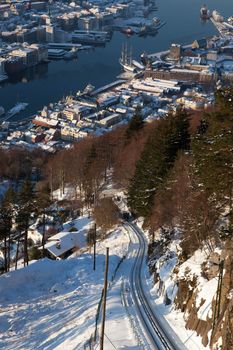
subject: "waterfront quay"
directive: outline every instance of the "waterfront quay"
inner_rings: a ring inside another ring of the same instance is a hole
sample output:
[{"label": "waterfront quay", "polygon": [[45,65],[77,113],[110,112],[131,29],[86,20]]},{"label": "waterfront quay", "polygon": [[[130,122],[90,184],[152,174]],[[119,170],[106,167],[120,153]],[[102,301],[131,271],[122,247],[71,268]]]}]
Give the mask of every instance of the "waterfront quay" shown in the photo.
[{"label": "waterfront quay", "polygon": [[218,11],[214,10],[212,13],[212,16],[211,14],[210,19],[218,31],[221,36],[226,39],[229,38],[230,41],[233,37],[233,16],[230,17],[226,20]]},{"label": "waterfront quay", "polygon": [[[45,106],[55,102],[70,94],[74,94],[78,89],[82,90],[89,83],[97,87],[100,87],[113,81],[120,73],[121,68],[119,64],[119,59],[123,44],[128,44],[128,48],[132,49],[133,53],[133,57],[140,61],[140,55],[142,52],[151,53],[168,49],[172,42],[176,43],[187,44],[198,38],[214,35],[218,32],[210,21],[204,23],[200,21],[199,11],[202,4],[197,1],[191,3],[184,0],[179,0],[179,6],[172,0],[157,0],[158,10],[155,14],[149,14],[150,18],[157,16],[166,22],[166,25],[159,30],[157,34],[144,36],[135,34],[130,36],[114,30],[110,40],[103,46],[97,46],[90,50],[77,50],[77,59],[68,60],[60,59],[50,59],[51,62],[36,65],[12,75],[4,82],[0,84],[0,106],[3,106],[6,112],[20,102],[28,103],[28,107],[23,111],[11,118],[11,121],[21,120],[35,114]],[[228,0],[222,0],[220,9],[225,17],[229,16],[232,10]],[[212,0],[208,0],[204,3],[209,7],[213,6]],[[182,6],[182,15],[179,7]],[[0,21],[0,25],[6,21]],[[49,15],[48,10],[46,15]]]},{"label": "waterfront quay", "polygon": [[90,85],[73,95],[68,96],[60,101],[45,107],[35,115],[27,122],[15,124],[9,121],[2,122],[0,131],[1,147],[7,148],[12,147],[41,148],[50,152],[54,152],[59,148],[65,147],[86,137],[100,135],[111,130],[115,127],[127,123],[139,111],[146,122],[165,117],[169,112],[174,111],[182,106],[188,110],[201,110],[210,108],[214,102],[214,91],[216,87],[233,80],[233,41],[214,36],[208,39],[195,40],[191,45],[184,46],[173,43],[169,49],[161,54],[142,55],[140,64],[134,60],[134,67],[133,72],[124,73],[115,81],[96,90]]},{"label": "waterfront quay", "polygon": [[0,83],[5,81],[11,76],[24,70],[49,60],[68,59],[76,58],[79,50],[94,48],[96,46],[103,46],[111,39],[113,31],[119,30],[127,34],[135,34],[140,35],[155,34],[164,23],[158,18],[153,16],[153,12],[157,10],[154,0],[150,0],[146,2],[143,0],[135,0],[118,2],[106,1],[104,3],[93,0],[89,2],[72,2],[68,3],[64,1],[22,1],[18,0],[10,1],[0,4]]}]

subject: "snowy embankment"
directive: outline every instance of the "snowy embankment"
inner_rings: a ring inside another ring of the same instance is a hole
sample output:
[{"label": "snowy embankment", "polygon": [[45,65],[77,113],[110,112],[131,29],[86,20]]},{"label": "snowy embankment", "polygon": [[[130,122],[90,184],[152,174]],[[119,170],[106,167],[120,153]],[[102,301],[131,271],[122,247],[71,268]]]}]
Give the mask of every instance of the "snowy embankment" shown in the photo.
[{"label": "snowy embankment", "polygon": [[[188,329],[187,322],[190,318],[190,307],[186,310],[186,304],[192,300],[187,301],[185,293],[183,296],[183,301],[184,313],[179,309],[174,301],[177,296],[180,281],[186,281],[187,285],[190,283],[188,287],[193,298],[191,309],[194,308],[199,320],[207,321],[211,319],[212,315],[212,304],[216,294],[218,280],[216,277],[209,280],[203,277],[202,264],[206,262],[207,256],[205,250],[197,250],[191,258],[178,265],[179,244],[179,240],[173,240],[168,246],[165,252],[153,262],[156,270],[156,278],[148,274],[147,268],[145,268],[145,277],[147,281],[147,288],[148,292],[154,300],[154,306],[158,314],[164,317],[165,319],[179,336],[185,346],[190,350],[208,350],[209,346],[204,346],[202,337],[194,330]],[[207,334],[210,342],[211,331]]]},{"label": "snowy embankment", "polygon": [[[110,247],[109,271],[109,280],[111,280],[121,259],[128,252],[129,238],[123,228],[117,228],[105,241],[97,243],[97,250],[96,271],[93,271],[93,256],[87,252],[77,256],[73,255],[69,260],[53,261],[44,259],[31,264],[27,267],[4,275],[0,277],[0,305],[1,309],[0,332],[0,348],[5,350],[16,349],[38,350],[53,349],[82,349],[85,342],[94,333],[95,319],[98,303],[100,299],[103,285],[105,262],[105,254],[106,246]],[[130,327],[125,316],[125,311],[119,307],[119,295],[112,299],[107,308],[108,315],[114,315],[112,322],[112,328],[122,326],[124,331],[121,335],[121,345],[125,344],[125,339]],[[114,288],[117,288],[117,280],[116,287],[112,286],[109,292],[114,294]],[[133,338],[130,345],[136,344]]]}]

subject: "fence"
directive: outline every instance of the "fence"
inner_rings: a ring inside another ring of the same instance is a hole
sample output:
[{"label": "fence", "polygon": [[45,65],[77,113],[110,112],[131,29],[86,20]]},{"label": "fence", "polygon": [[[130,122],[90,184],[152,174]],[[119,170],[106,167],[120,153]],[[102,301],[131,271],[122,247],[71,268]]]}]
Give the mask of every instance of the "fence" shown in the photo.
[{"label": "fence", "polygon": [[[99,341],[98,323],[99,323],[103,297],[103,289],[102,291],[100,301],[99,301],[96,314],[95,321],[95,330],[93,334],[91,336],[84,344],[84,350],[94,350],[96,347]],[[109,285],[109,288],[111,288],[113,284],[117,272],[120,266],[126,257],[126,255],[124,255],[120,260],[117,265],[112,276],[111,281]]]}]

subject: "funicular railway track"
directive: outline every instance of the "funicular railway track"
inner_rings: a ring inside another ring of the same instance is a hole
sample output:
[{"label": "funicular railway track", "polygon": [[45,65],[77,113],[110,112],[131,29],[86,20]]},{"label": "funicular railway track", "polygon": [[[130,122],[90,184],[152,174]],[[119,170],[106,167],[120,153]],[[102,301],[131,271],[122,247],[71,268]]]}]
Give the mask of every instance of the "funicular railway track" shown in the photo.
[{"label": "funicular railway track", "polygon": [[161,324],[161,320],[159,318],[155,313],[155,311],[148,300],[148,298],[143,287],[142,276],[142,271],[143,263],[146,252],[146,242],[137,226],[129,222],[125,223],[125,225],[132,230],[135,235],[136,235],[139,242],[139,248],[136,255],[135,259],[135,263],[132,269],[130,277],[130,283],[132,295],[137,311],[141,325],[142,325],[147,341],[147,345],[150,349],[161,350],[182,350],[186,349],[184,345],[181,342],[178,337],[175,337],[173,332],[169,332],[169,328],[164,329]]}]

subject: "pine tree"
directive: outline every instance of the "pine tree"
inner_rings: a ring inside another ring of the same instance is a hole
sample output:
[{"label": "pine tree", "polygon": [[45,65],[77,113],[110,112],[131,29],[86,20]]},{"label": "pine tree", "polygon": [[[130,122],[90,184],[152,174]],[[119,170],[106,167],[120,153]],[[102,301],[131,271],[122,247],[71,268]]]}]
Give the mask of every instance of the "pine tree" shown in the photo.
[{"label": "pine tree", "polygon": [[207,126],[204,131],[200,132],[200,127],[198,130],[192,141],[192,150],[194,155],[196,167],[200,180],[205,187],[207,192],[210,196],[214,197],[216,201],[224,204],[226,202],[233,211],[233,150],[233,89],[226,89],[226,91],[218,91],[216,98],[216,111],[205,116]]},{"label": "pine tree", "polygon": [[216,91],[215,96],[215,106],[217,110],[218,118],[225,119],[225,120],[229,118],[228,117],[232,118],[233,114],[233,87],[227,87],[223,89],[221,89]]},{"label": "pine tree", "polygon": [[137,107],[134,115],[130,121],[126,130],[125,136],[126,134],[126,139],[128,140],[138,132],[144,127],[144,123],[141,112],[140,107]]},{"label": "pine tree", "polygon": [[[216,98],[215,110],[212,112],[203,116],[204,122],[202,121],[193,138],[191,144],[195,162],[195,170],[199,180],[213,208],[218,209],[218,217],[221,208],[229,208],[228,223],[228,227],[224,227],[223,232],[218,233],[221,239],[231,238],[233,233],[232,227],[233,213],[233,88],[225,88],[227,89],[217,91]],[[203,129],[203,123],[207,126]],[[212,236],[214,235],[214,231],[212,228]],[[209,212],[211,208],[209,203]]]},{"label": "pine tree", "polygon": [[45,243],[45,231],[46,219],[46,215],[49,211],[49,207],[51,204],[52,203],[51,198],[51,193],[50,188],[48,183],[45,183],[38,189],[36,197],[36,205],[37,213],[42,216],[42,255],[44,258],[45,254],[45,247],[44,249]]},{"label": "pine tree", "polygon": [[35,206],[33,188],[31,182],[27,179],[23,184],[20,192],[18,198],[18,210],[16,220],[18,230],[23,233],[24,239],[24,266],[29,264],[28,263],[28,232],[30,220],[32,214],[35,210]]},{"label": "pine tree", "polygon": [[13,206],[15,194],[11,186],[6,192],[3,198],[0,208],[0,236],[4,241],[4,270],[5,272],[9,271],[10,265],[10,254],[11,244],[10,246],[11,240],[12,221],[13,217]]},{"label": "pine tree", "polygon": [[164,180],[168,172],[175,160],[178,151],[188,149],[190,144],[189,123],[189,118],[186,112],[181,109],[174,116],[171,112],[167,118],[161,121],[151,137],[146,144],[142,153],[142,155],[137,164],[135,173],[130,185],[128,193],[128,202],[131,208],[137,215],[148,216],[152,206],[155,193],[159,186]]},{"label": "pine tree", "polygon": [[94,163],[97,159],[97,153],[96,148],[94,144],[92,144],[88,154],[87,155],[86,161],[84,165],[85,179],[84,177],[83,186],[87,203],[92,203],[93,199],[93,191],[94,193],[93,187],[94,189],[93,180],[92,167]]}]

